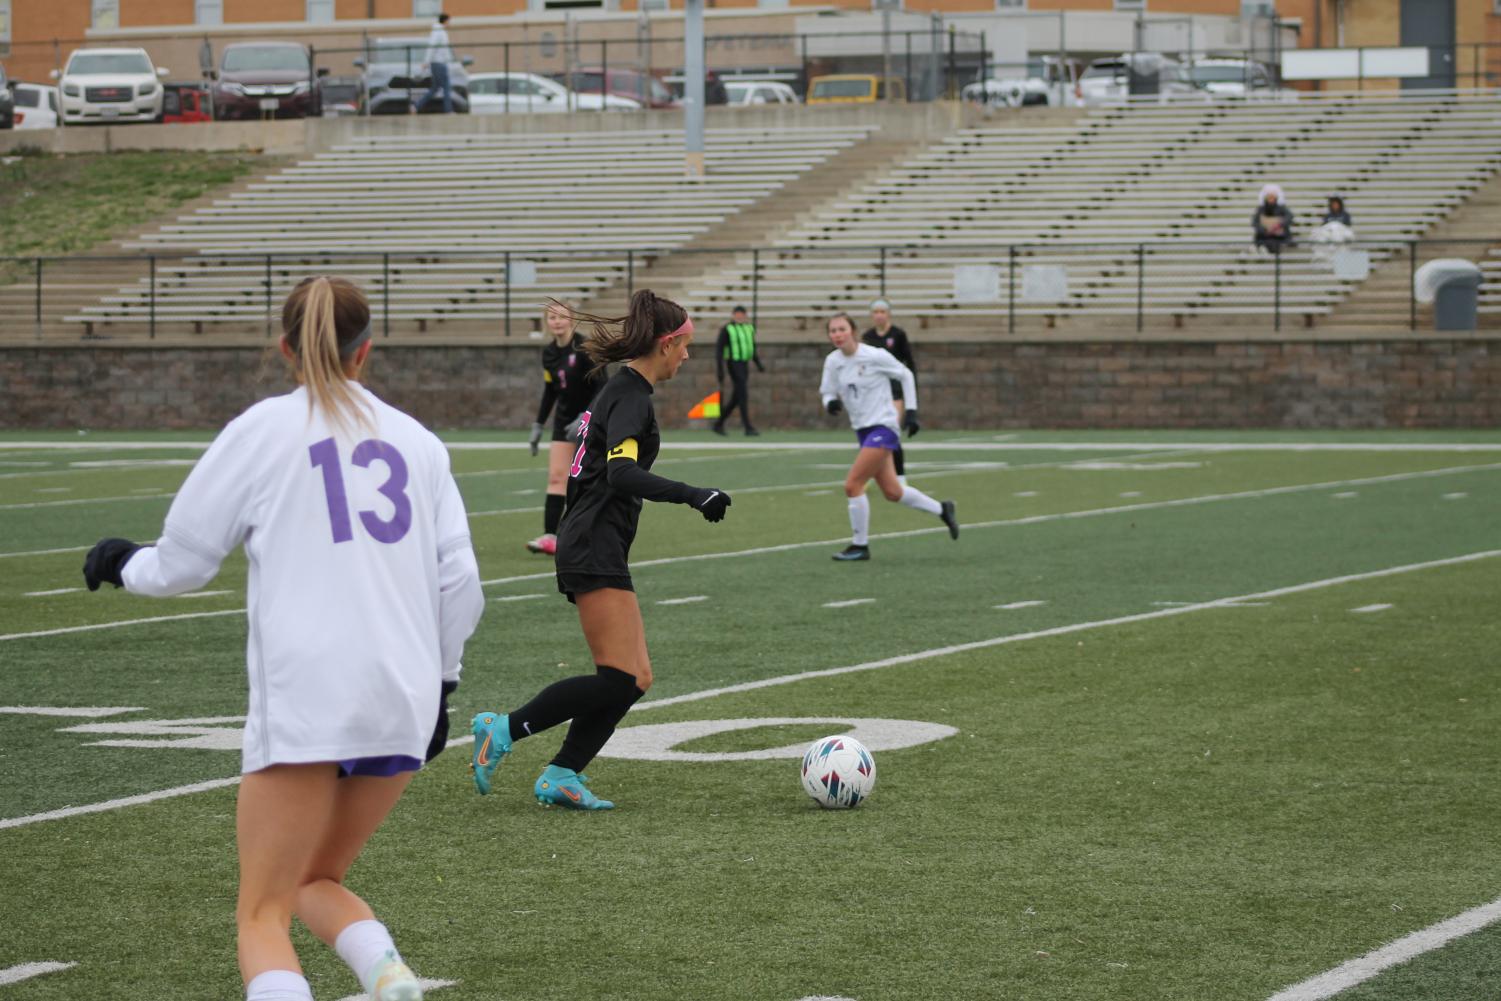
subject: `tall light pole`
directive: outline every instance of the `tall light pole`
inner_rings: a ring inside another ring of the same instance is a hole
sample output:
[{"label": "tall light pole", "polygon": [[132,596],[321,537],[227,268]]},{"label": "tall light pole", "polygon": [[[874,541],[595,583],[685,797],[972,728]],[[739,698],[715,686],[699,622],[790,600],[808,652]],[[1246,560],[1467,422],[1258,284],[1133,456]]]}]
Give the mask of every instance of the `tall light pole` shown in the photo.
[{"label": "tall light pole", "polygon": [[688,178],[702,179],[705,175],[705,69],[704,0],[686,0],[685,20],[684,97],[685,129],[685,173]]}]

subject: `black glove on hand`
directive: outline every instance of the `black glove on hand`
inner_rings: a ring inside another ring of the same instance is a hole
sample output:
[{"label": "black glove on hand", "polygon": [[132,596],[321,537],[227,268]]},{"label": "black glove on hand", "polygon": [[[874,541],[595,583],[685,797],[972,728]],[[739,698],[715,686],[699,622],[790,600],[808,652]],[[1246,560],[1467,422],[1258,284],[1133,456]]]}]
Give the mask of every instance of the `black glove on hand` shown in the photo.
[{"label": "black glove on hand", "polygon": [[108,582],[118,588],[123,586],[121,574],[125,565],[135,552],[144,547],[128,540],[117,538],[106,538],[97,543],[87,555],[82,569],[89,591],[97,591],[102,583]]},{"label": "black glove on hand", "polygon": [[458,681],[443,681],[441,685],[440,705],[435,730],[425,755],[424,762],[431,762],[445,749],[449,734],[448,697],[455,692],[458,686]]},{"label": "black glove on hand", "polygon": [[904,420],[904,427],[909,438],[914,436],[920,431],[920,424],[918,418],[918,414],[916,410],[906,410]]},{"label": "black glove on hand", "polygon": [[538,455],[539,448],[539,444],[543,435],[544,427],[542,423],[533,423],[528,443],[530,450],[530,454],[534,456]]},{"label": "black glove on hand", "polygon": [[582,426],[583,420],[582,416],[576,418],[567,425],[565,429],[565,434],[569,442],[578,442],[580,435],[580,430]]},{"label": "black glove on hand", "polygon": [[710,488],[698,489],[692,501],[692,506],[698,509],[709,522],[717,523],[725,517],[726,509],[732,504],[729,495],[720,490]]},{"label": "black glove on hand", "polygon": [[765,367],[759,358],[757,356],[753,361],[758,372],[763,373],[766,371]]},{"label": "black glove on hand", "polygon": [[828,401],[826,407],[828,415],[837,415],[843,412],[843,403],[837,398]]}]

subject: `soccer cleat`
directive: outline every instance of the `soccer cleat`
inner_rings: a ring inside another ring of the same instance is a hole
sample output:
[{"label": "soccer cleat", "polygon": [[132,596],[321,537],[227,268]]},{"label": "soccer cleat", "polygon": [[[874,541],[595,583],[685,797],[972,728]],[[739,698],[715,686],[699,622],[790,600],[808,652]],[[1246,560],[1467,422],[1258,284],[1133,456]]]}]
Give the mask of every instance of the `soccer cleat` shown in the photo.
[{"label": "soccer cleat", "polygon": [[717,422],[711,426],[711,430],[717,435],[722,436],[727,436],[727,433],[722,422]]},{"label": "soccer cleat", "polygon": [[757,437],[761,434],[755,427],[746,427],[744,433],[748,437]]},{"label": "soccer cleat", "polygon": [[832,559],[836,561],[864,561],[870,559],[869,546],[851,545],[833,555]]},{"label": "soccer cleat", "polygon": [[528,542],[525,546],[530,552],[551,555],[556,555],[556,535],[548,533]]},{"label": "soccer cleat", "polygon": [[387,952],[375,965],[369,978],[370,986],[367,996],[373,1001],[422,1001],[423,995],[420,984],[414,973],[391,952]]},{"label": "soccer cleat", "polygon": [[955,503],[950,500],[941,501],[941,519],[948,528],[951,539],[958,540],[960,527],[956,515]]},{"label": "soccer cleat", "polygon": [[487,795],[491,790],[490,780],[496,768],[512,748],[508,715],[483,712],[473,718],[474,749],[471,764],[475,785],[480,795]]},{"label": "soccer cleat", "polygon": [[604,810],[613,809],[613,802],[597,798],[587,787],[587,778],[573,770],[550,764],[534,784],[534,792],[540,805],[557,806],[578,810]]}]

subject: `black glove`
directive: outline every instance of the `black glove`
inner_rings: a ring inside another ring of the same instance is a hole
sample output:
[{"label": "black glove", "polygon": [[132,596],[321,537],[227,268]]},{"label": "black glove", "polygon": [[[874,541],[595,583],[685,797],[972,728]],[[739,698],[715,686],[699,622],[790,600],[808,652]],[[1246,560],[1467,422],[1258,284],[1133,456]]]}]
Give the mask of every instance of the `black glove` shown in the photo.
[{"label": "black glove", "polygon": [[118,588],[123,586],[121,574],[125,565],[135,552],[144,547],[128,540],[117,538],[106,538],[97,543],[87,555],[82,569],[89,591],[97,591],[102,583],[108,582]]},{"label": "black glove", "polygon": [[565,427],[565,435],[569,442],[577,442],[579,439],[579,433],[582,426],[583,420],[582,416],[578,416]]},{"label": "black glove", "polygon": [[435,730],[425,755],[424,763],[432,762],[445,748],[449,735],[448,698],[458,687],[458,681],[443,681],[441,685],[441,692],[439,710]]},{"label": "black glove", "polygon": [[841,400],[836,398],[829,401],[826,406],[828,415],[837,415],[843,412],[843,406]]},{"label": "black glove", "polygon": [[914,409],[905,411],[904,422],[904,427],[909,438],[914,436],[919,432],[920,428],[917,411]]},{"label": "black glove", "polygon": [[753,361],[758,372],[763,373],[766,371],[765,367],[759,358],[754,356]]},{"label": "black glove", "polygon": [[543,435],[544,427],[542,423],[533,423],[528,443],[530,450],[530,454],[534,456],[538,455],[539,448],[539,444]]},{"label": "black glove", "polygon": [[708,522],[720,522],[725,516],[726,510],[731,504],[731,498],[721,490],[709,488],[700,488],[696,493],[691,502],[692,506],[698,509]]}]

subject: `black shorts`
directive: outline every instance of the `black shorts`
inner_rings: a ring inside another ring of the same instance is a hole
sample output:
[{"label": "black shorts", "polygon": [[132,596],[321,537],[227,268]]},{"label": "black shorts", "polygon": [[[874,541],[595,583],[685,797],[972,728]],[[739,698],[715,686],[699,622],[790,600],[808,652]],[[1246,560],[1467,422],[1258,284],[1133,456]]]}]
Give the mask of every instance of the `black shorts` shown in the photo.
[{"label": "black shorts", "polygon": [[577,419],[577,415],[565,418],[560,412],[555,413],[552,424],[551,442],[570,442],[567,432],[568,426]]},{"label": "black shorts", "polygon": [[580,572],[558,571],[556,577],[559,591],[567,597],[570,602],[576,603],[576,595],[606,588],[612,588],[629,591],[635,591],[629,574],[596,574]]}]

